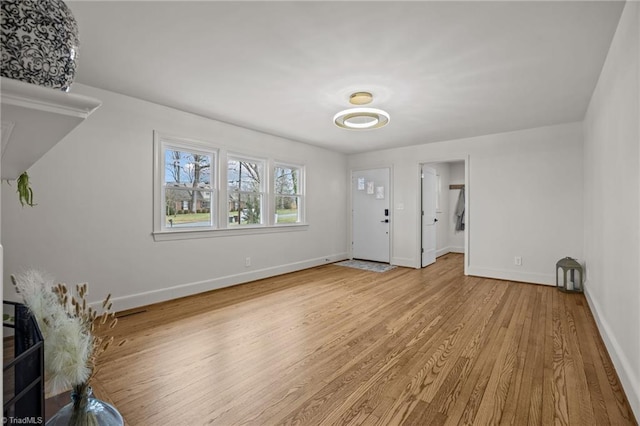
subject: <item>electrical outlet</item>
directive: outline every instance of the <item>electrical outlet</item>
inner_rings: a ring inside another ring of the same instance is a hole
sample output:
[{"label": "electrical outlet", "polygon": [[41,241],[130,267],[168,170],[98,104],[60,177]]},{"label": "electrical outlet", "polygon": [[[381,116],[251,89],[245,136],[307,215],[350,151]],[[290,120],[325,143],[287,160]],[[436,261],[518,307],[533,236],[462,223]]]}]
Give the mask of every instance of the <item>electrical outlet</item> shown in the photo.
[{"label": "electrical outlet", "polygon": [[521,266],[522,264],[522,257],[518,256],[515,256],[514,259],[514,264],[517,266]]},{"label": "electrical outlet", "polygon": [[251,259],[250,257],[246,257],[245,261],[245,265],[246,267],[250,267],[251,265]]}]

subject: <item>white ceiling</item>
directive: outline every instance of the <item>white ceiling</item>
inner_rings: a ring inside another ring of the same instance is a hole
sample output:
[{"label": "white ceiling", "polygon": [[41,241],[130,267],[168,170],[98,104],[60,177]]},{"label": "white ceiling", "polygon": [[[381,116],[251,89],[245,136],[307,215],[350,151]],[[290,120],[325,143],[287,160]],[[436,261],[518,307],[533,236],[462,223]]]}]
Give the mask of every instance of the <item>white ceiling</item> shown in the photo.
[{"label": "white ceiling", "polygon": [[[359,2],[176,2],[154,1],[132,2],[68,2],[80,26],[80,57],[76,81],[231,123],[347,153],[352,153],[432,142],[581,120],[593,91],[624,4],[612,1],[482,2]],[[390,112],[392,122],[382,129],[359,131],[340,129],[332,123],[333,114],[350,106],[347,99],[352,92],[364,90],[374,93],[373,106]]]}]

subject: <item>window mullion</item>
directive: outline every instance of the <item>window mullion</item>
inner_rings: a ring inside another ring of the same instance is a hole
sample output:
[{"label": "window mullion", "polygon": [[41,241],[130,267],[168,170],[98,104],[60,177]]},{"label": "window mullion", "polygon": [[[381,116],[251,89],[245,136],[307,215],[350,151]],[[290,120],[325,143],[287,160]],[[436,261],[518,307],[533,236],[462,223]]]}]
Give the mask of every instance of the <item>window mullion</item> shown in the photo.
[{"label": "window mullion", "polygon": [[228,212],[227,207],[229,203],[229,195],[227,181],[228,167],[227,160],[228,156],[226,150],[221,149],[219,153],[218,169],[219,195],[217,209],[218,214],[217,216],[219,228],[228,228]]}]

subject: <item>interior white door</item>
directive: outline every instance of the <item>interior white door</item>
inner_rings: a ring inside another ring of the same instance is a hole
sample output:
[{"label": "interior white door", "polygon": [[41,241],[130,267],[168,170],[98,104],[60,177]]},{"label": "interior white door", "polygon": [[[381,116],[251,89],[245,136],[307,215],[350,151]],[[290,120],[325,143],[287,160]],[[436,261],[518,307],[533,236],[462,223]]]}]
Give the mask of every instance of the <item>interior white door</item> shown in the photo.
[{"label": "interior white door", "polygon": [[436,258],[436,224],[437,220],[436,215],[437,185],[436,170],[430,167],[422,166],[422,268],[435,262]]},{"label": "interior white door", "polygon": [[352,258],[389,263],[390,259],[390,211],[389,207],[390,189],[390,172],[388,168],[357,171],[352,173]]}]

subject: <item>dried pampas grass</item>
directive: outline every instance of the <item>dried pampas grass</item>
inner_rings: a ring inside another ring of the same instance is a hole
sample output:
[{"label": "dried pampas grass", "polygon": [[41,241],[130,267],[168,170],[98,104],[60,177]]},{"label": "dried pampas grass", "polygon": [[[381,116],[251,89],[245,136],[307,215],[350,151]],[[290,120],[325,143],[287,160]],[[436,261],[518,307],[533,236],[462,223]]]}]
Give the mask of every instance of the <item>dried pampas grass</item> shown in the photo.
[{"label": "dried pampas grass", "polygon": [[87,284],[77,285],[74,291],[69,291],[65,284],[53,285],[53,280],[37,270],[29,270],[11,278],[18,293],[23,297],[24,303],[34,315],[43,335],[45,348],[45,373],[47,392],[54,394],[81,385],[86,385],[96,373],[96,358],[107,349],[113,341],[113,337],[106,337],[102,331],[99,336],[95,333],[103,328],[114,328],[117,322],[114,314],[111,310],[110,294],[102,304],[103,311],[100,315],[86,303],[86,296],[88,292]]}]

